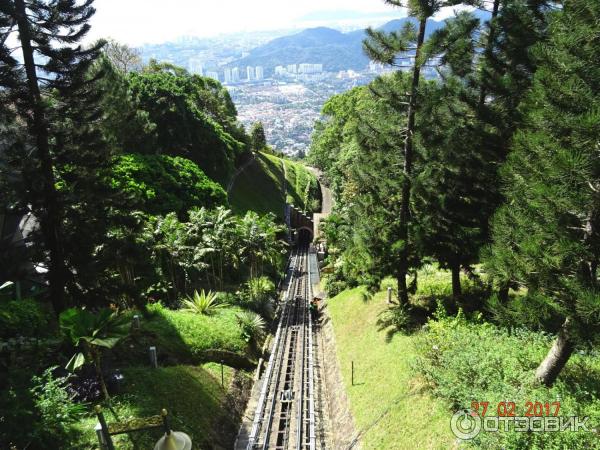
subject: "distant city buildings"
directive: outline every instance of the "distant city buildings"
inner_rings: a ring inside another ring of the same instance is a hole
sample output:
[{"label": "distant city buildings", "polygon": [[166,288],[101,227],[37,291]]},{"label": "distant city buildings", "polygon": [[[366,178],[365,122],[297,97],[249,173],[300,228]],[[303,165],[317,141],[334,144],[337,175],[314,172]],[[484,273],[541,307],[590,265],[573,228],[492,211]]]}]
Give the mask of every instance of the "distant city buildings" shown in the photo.
[{"label": "distant city buildings", "polygon": [[315,64],[303,63],[298,65],[297,73],[302,74],[306,74],[321,73],[323,70],[323,65],[321,64]]},{"label": "distant city buildings", "polygon": [[289,64],[291,65],[287,65],[287,72],[293,74],[294,74],[298,73],[296,64]]},{"label": "distant city buildings", "polygon": [[232,69],[226,68],[224,71],[224,82],[227,83],[231,83],[232,81]]},{"label": "distant city buildings", "polygon": [[248,81],[251,81],[255,79],[255,71],[254,67],[250,66],[247,66],[246,70],[247,78]]},{"label": "distant city buildings", "polygon": [[211,78],[217,81],[219,81],[219,75],[217,72],[213,71],[209,71],[207,72],[206,73],[206,77]]},{"label": "distant city buildings", "polygon": [[264,77],[264,70],[262,66],[256,66],[255,71],[255,76],[256,80],[262,80]]},{"label": "distant city buildings", "polygon": [[236,67],[231,70],[231,76],[232,80],[230,80],[234,83],[236,83],[240,81],[240,73],[238,68]]},{"label": "distant city buildings", "polygon": [[188,69],[190,73],[195,74],[202,76],[204,75],[204,72],[202,62],[198,59],[194,58],[190,58],[188,61]]}]

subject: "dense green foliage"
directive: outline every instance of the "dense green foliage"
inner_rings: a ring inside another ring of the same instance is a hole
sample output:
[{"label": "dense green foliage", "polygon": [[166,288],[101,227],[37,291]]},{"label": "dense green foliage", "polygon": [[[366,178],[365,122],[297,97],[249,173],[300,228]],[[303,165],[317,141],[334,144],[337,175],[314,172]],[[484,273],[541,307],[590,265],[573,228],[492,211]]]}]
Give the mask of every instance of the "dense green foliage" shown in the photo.
[{"label": "dense green foliage", "polygon": [[539,67],[535,75],[533,87],[523,108],[527,120],[515,138],[512,152],[501,172],[507,204],[499,209],[493,220],[494,240],[487,258],[487,267],[498,279],[527,287],[533,297],[546,298],[544,312],[562,319],[570,318],[575,333],[584,338],[592,338],[597,329],[600,296],[596,271],[600,241],[598,231],[598,191],[600,168],[596,146],[600,139],[600,90],[600,76],[596,67],[600,51],[597,36],[599,25],[595,19],[600,13],[598,4],[574,1],[566,4],[564,9],[551,24],[549,42],[537,49]]},{"label": "dense green foliage", "polygon": [[226,203],[226,193],[220,185],[209,179],[197,165],[190,160],[180,157],[172,157],[165,155],[152,155],[127,154],[119,156],[113,168],[110,182],[113,189],[127,198],[127,203],[134,209],[153,215],[163,215],[173,211],[180,217],[184,217],[187,211],[195,207],[203,207],[212,208]]},{"label": "dense green foliage", "polygon": [[211,177],[224,182],[232,171],[236,157],[244,150],[244,133],[235,120],[236,111],[226,90],[216,81],[175,70],[168,66],[158,65],[151,65],[142,72],[129,74],[126,80],[127,91],[130,101],[130,107],[136,115],[143,115],[147,122],[144,129],[153,131],[149,133],[140,132],[129,134],[128,140],[123,142],[125,151],[160,153],[188,158],[195,162]]},{"label": "dense green foliage", "polygon": [[[494,1],[491,18],[483,23],[473,13],[460,12],[422,44],[418,38],[412,76],[400,73],[383,76],[368,86],[332,97],[323,108],[325,120],[317,125],[309,159],[324,171],[338,197],[336,209],[323,228],[329,248],[327,289],[334,294],[349,285],[365,284],[374,290],[385,275],[396,276],[400,303],[411,293],[413,305],[420,303],[418,269],[432,261],[452,272],[452,303],[478,309],[500,324],[520,324],[558,334],[551,351],[539,365],[534,378],[551,386],[575,349],[592,341],[598,326],[597,234],[598,166],[596,147],[598,141],[597,16],[597,6],[574,0],[555,10],[547,1]],[[421,20],[418,30],[407,27],[392,34],[371,30],[364,49],[374,59],[393,66],[412,49],[409,44],[423,31],[424,19],[444,3],[425,1],[408,2],[411,12]],[[380,321],[403,329],[409,322],[407,315],[421,314],[408,306],[391,310]],[[418,82],[420,64],[440,64],[439,80]],[[463,292],[462,271],[468,276],[467,290]],[[485,310],[481,306],[494,290]],[[474,268],[483,261],[483,272]],[[429,301],[425,314],[433,312]]]},{"label": "dense green foliage", "polygon": [[41,337],[48,334],[50,322],[48,309],[33,299],[24,299],[22,300],[16,300],[0,302],[0,338],[8,338],[16,336]]},{"label": "dense green foliage", "polygon": [[[549,335],[520,328],[508,330],[480,321],[468,321],[461,312],[455,317],[446,317],[442,309],[438,319],[429,321],[426,330],[418,336],[416,345],[419,355],[414,367],[424,376],[436,395],[448,400],[454,408],[472,410],[471,402],[489,402],[488,416],[498,416],[498,405],[507,401],[515,403],[515,415],[524,416],[527,411],[527,402],[560,402],[559,416],[590,417],[588,424],[595,424],[600,418],[600,404],[597,397],[599,387],[596,379],[585,379],[589,375],[598,374],[598,360],[596,352],[584,352],[575,356],[559,381],[552,388],[546,388],[534,382],[533,372],[546,352],[551,340]],[[473,448],[540,449],[588,448],[595,446],[596,438],[594,433],[585,431],[573,432],[524,433],[511,431],[498,433],[482,432],[470,443]]]}]

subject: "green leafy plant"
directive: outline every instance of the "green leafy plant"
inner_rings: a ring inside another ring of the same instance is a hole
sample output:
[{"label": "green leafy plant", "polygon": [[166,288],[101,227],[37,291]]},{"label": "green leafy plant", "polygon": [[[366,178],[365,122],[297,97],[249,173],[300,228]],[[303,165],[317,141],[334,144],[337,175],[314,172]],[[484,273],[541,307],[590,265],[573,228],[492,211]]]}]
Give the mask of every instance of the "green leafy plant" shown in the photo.
[{"label": "green leafy plant", "polygon": [[263,337],[266,327],[266,321],[259,315],[250,311],[244,311],[237,314],[236,317],[238,323],[242,329],[242,337],[249,343],[255,343]]},{"label": "green leafy plant", "polygon": [[53,373],[57,367],[56,365],[45,370],[41,376],[35,376],[32,378],[33,386],[31,390],[36,408],[41,416],[41,423],[38,428],[42,434],[50,436],[53,443],[59,442],[65,446],[72,441],[76,432],[72,426],[78,421],[85,411],[85,405],[73,402],[73,395],[67,391],[68,381],[68,377],[54,377]]},{"label": "green leafy plant", "polygon": [[197,314],[210,315],[216,312],[218,308],[223,308],[224,304],[218,302],[219,294],[211,291],[206,292],[203,290],[199,293],[195,290],[193,296],[183,300],[183,311],[192,312]]},{"label": "green leafy plant", "polygon": [[274,310],[273,305],[273,298],[275,294],[275,286],[269,278],[265,276],[251,279],[246,284],[246,288],[244,294],[247,298],[247,306],[255,312],[268,319],[273,317]]},{"label": "green leafy plant", "polygon": [[377,324],[380,330],[389,329],[390,334],[397,332],[404,332],[408,330],[412,323],[409,308],[404,305],[393,305],[381,312],[377,321]]},{"label": "green leafy plant", "polygon": [[14,300],[0,303],[0,338],[8,338],[16,336],[32,336],[39,337],[48,334],[48,313],[41,303],[31,299],[26,299],[22,300]]},{"label": "green leafy plant", "polygon": [[93,363],[106,401],[110,399],[102,372],[101,361],[101,348],[111,349],[122,339],[128,335],[130,330],[130,323],[128,318],[107,308],[103,309],[96,313],[83,309],[71,308],[60,314],[59,321],[61,330],[73,345],[81,349],[74,354],[66,365],[67,370],[74,371],[87,362]]}]

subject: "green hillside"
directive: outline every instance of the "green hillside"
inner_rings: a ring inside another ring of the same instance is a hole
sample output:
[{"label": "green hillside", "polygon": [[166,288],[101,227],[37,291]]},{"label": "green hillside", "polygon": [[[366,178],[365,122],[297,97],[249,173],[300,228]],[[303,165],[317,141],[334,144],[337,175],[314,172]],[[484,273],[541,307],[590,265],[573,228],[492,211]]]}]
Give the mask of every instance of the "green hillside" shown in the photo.
[{"label": "green hillside", "polygon": [[260,214],[273,213],[279,218],[283,219],[285,200],[303,209],[317,212],[320,208],[320,192],[318,182],[313,174],[305,168],[302,164],[264,153],[259,153],[254,162],[247,167],[237,178],[229,195],[230,206],[234,212],[242,214],[249,210],[253,210]]}]

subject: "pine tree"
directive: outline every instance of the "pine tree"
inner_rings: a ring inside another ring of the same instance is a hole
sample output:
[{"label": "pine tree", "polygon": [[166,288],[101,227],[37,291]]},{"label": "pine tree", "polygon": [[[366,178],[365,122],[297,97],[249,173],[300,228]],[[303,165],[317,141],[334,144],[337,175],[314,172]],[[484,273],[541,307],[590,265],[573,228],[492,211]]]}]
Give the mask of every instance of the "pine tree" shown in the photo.
[{"label": "pine tree", "polygon": [[398,240],[401,246],[396,274],[398,283],[399,301],[403,304],[408,304],[408,288],[406,278],[409,268],[410,255],[414,250],[409,239],[409,225],[411,213],[411,194],[413,177],[414,139],[417,127],[415,121],[418,104],[418,97],[421,69],[426,59],[423,54],[427,20],[443,7],[461,4],[470,4],[474,2],[430,0],[386,0],[386,3],[396,7],[407,7],[410,15],[418,20],[417,30],[412,23],[408,22],[404,29],[396,32],[388,33],[371,29],[367,30],[368,38],[364,43],[364,50],[372,60],[396,67],[398,58],[409,58],[413,60],[411,85],[408,95],[408,107],[406,128],[402,132],[404,142],[403,153],[403,173],[400,211],[398,221]]},{"label": "pine tree", "polygon": [[[23,149],[31,148],[34,161],[23,168],[22,177],[25,181],[25,190],[22,194],[23,203],[30,205],[33,213],[39,220],[43,238],[44,248],[48,255],[48,278],[50,286],[50,298],[57,314],[65,308],[65,286],[72,275],[67,268],[64,229],[65,214],[64,201],[56,186],[60,181],[57,168],[68,164],[66,157],[74,153],[65,151],[72,145],[80,147],[90,143],[89,154],[94,154],[93,131],[88,128],[79,129],[75,126],[93,120],[86,111],[84,99],[92,99],[88,85],[94,81],[87,76],[90,67],[102,47],[103,41],[85,49],[76,44],[86,35],[90,27],[87,22],[94,13],[91,0],[79,4],[74,0],[55,1],[39,0],[27,2],[23,0],[10,0],[0,3],[0,59],[3,63],[0,73],[0,85],[5,91],[6,97],[25,124],[31,140],[23,144]],[[7,43],[9,36],[16,36],[22,56],[22,64]]]},{"label": "pine tree", "polygon": [[262,122],[257,122],[252,125],[250,134],[251,138],[252,146],[253,151],[259,151],[263,149],[267,146],[266,137],[264,129]]},{"label": "pine tree", "polygon": [[545,307],[564,322],[555,330],[558,337],[548,355],[538,368],[535,376],[546,385],[552,384],[568,360],[578,342],[592,337],[599,327],[600,297],[596,271],[600,246],[600,160],[598,156],[598,144],[600,140],[600,72],[596,69],[600,57],[600,4],[583,0],[566,1],[562,10],[555,13],[549,31],[549,42],[537,46],[535,53],[539,59],[532,90],[522,111],[525,115],[526,127],[515,136],[512,152],[502,170],[507,202],[493,218],[493,243],[485,266],[501,279],[511,280],[528,289],[529,295],[545,298]]},{"label": "pine tree", "polygon": [[[521,0],[496,1],[492,5],[490,22],[482,23],[472,13],[462,12],[447,20],[445,26],[432,34],[424,49],[426,57],[441,56],[442,89],[438,95],[423,98],[423,129],[428,131],[422,133],[423,171],[416,179],[416,208],[420,213],[417,239],[424,256],[433,257],[452,271],[454,297],[461,293],[460,270],[477,261],[481,247],[489,242],[489,219],[502,201],[499,186],[497,170],[508,154],[513,133],[519,126],[521,119],[518,106],[528,91],[536,66],[529,51],[534,44],[544,38],[546,2],[528,2]],[[507,280],[501,280],[502,291],[506,292]]]}]

